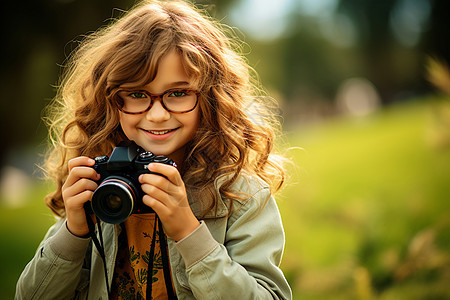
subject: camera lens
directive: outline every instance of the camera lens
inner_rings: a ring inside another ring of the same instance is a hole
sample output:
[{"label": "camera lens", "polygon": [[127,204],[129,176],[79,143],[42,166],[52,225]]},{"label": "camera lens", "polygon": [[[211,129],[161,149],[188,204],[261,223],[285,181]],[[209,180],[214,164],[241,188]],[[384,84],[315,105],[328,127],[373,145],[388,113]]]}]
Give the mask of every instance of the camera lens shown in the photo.
[{"label": "camera lens", "polygon": [[106,178],[94,192],[91,203],[93,212],[104,222],[115,224],[120,223],[126,220],[133,210],[135,201],[136,199],[137,191],[132,182],[127,179],[127,178],[119,176],[111,176]]},{"label": "camera lens", "polygon": [[122,202],[121,198],[117,195],[116,194],[112,194],[107,196],[106,195],[105,204],[108,210],[112,212],[119,212],[122,206]]}]

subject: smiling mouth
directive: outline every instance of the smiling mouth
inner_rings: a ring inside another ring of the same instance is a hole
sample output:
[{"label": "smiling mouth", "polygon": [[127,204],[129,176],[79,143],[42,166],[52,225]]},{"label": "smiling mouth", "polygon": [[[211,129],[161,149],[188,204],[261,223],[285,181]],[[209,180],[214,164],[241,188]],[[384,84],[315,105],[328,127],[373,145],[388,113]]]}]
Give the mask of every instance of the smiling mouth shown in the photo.
[{"label": "smiling mouth", "polygon": [[173,131],[177,129],[176,127],[175,129],[165,130],[145,130],[144,128],[144,131],[148,132],[155,135],[163,135]]}]

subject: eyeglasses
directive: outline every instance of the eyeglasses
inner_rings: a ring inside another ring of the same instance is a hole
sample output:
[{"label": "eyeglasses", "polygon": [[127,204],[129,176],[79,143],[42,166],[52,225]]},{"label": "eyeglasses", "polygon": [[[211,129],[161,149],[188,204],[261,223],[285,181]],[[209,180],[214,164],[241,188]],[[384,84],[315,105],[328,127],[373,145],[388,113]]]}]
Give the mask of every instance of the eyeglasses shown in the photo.
[{"label": "eyeglasses", "polygon": [[161,101],[163,108],[172,113],[186,113],[195,109],[198,103],[198,98],[199,92],[188,89],[170,89],[161,94],[152,94],[146,91],[140,90],[121,90],[117,93],[118,97],[119,110],[127,114],[141,114],[150,110],[153,105],[154,101],[158,100]]}]

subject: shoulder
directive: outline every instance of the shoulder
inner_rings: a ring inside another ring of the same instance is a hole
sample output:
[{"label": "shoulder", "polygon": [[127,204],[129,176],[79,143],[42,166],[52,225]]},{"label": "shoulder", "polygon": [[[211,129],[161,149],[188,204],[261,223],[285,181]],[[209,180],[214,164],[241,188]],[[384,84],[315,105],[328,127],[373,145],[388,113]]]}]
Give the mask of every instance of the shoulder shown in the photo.
[{"label": "shoulder", "polygon": [[65,223],[66,219],[64,218],[59,217],[55,217],[55,222],[48,230],[43,240],[45,241],[46,240],[55,235]]},{"label": "shoulder", "polygon": [[[221,192],[221,187],[230,179],[232,175],[223,175],[215,179],[213,190],[202,190],[195,194],[189,191],[188,196],[191,208],[197,217],[206,218],[220,218],[228,216],[230,217],[236,213],[241,213],[247,210],[259,210],[265,207],[268,202],[274,201],[268,184],[258,176],[245,173],[241,173],[231,185],[229,188],[233,196],[225,195]],[[203,214],[206,209],[207,213]]]},{"label": "shoulder", "polygon": [[264,210],[278,210],[274,199],[271,193],[270,186],[263,180],[259,176],[246,173],[241,173],[231,186],[230,189],[236,196],[231,199],[225,196],[220,194],[219,190],[224,178],[218,178],[216,181],[216,188],[221,200],[223,201],[230,210],[230,219],[242,216],[243,214],[254,215],[258,215]]},{"label": "shoulder", "polygon": [[[246,173],[247,172],[242,172],[232,184],[229,189],[234,192],[238,196],[232,200],[242,203],[246,203],[249,199],[257,197],[263,194],[270,194],[270,185],[258,176]],[[215,187],[217,192],[220,193],[220,187],[232,176],[226,175],[217,178],[215,182]],[[222,194],[222,198],[226,198]]]}]

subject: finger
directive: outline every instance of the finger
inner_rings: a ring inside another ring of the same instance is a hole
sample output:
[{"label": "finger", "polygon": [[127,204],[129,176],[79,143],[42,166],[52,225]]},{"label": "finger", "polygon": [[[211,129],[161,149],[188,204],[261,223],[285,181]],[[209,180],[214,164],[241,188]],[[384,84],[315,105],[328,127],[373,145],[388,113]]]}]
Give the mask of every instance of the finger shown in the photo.
[{"label": "finger", "polygon": [[85,166],[77,166],[72,168],[67,179],[65,183],[65,186],[71,186],[81,179],[82,178],[87,178],[95,181],[100,179],[100,176],[93,168]]},{"label": "finger", "polygon": [[[185,194],[186,194],[184,185],[176,185],[171,182],[164,177],[159,175],[151,174],[146,174],[141,181],[142,185],[149,185],[148,187],[144,187],[144,192],[152,196],[160,195],[160,193],[153,195],[154,191],[150,189],[150,185],[162,192],[168,196],[177,198],[173,200],[178,203]],[[162,198],[158,196],[157,199]]]},{"label": "finger", "polygon": [[165,177],[158,174],[144,174],[139,177],[139,182],[142,184],[148,184],[156,186],[161,189],[167,191],[168,191],[171,186],[175,185],[166,178]]},{"label": "finger", "polygon": [[94,192],[90,190],[86,190],[73,196],[67,199],[64,204],[65,204],[66,210],[77,209],[79,209],[83,207],[85,203],[91,200],[93,193]]},{"label": "finger", "polygon": [[170,195],[164,191],[155,186],[149,184],[145,184],[141,186],[141,187],[145,194],[158,201],[162,203],[166,206],[170,206],[172,202],[170,199]]},{"label": "finger", "polygon": [[152,172],[160,174],[164,176],[175,185],[180,185],[182,182],[181,176],[177,168],[171,165],[164,164],[160,163],[150,163],[148,166],[148,170]]},{"label": "finger", "polygon": [[75,195],[80,193],[86,190],[94,191],[98,186],[99,185],[95,182],[89,179],[85,178],[82,178],[79,180],[69,187],[68,187],[63,191],[68,195]]},{"label": "finger", "polygon": [[92,166],[95,164],[95,160],[85,156],[79,156],[81,157],[76,157],[72,159],[70,159],[68,163],[69,171],[70,172],[74,167],[81,166]]},{"label": "finger", "polygon": [[158,215],[159,216],[161,216],[166,213],[167,209],[168,209],[166,205],[162,202],[161,202],[154,198],[148,195],[144,195],[143,199],[142,200],[144,204],[152,208]]}]

